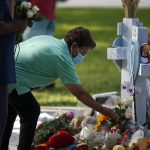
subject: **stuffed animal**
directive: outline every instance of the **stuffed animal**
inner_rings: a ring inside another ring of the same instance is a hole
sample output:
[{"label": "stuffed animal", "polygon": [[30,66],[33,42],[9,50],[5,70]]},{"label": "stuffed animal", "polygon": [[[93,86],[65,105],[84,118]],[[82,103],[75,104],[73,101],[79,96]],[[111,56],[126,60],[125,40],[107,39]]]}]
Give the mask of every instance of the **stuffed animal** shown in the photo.
[{"label": "stuffed animal", "polygon": [[121,135],[119,133],[115,132],[111,133],[107,133],[105,137],[105,140],[104,145],[101,150],[111,150],[118,142],[121,138]]},{"label": "stuffed animal", "polygon": [[138,140],[139,148],[141,150],[146,150],[148,146],[149,144],[150,146],[150,137],[146,137]]},{"label": "stuffed animal", "polygon": [[89,125],[83,127],[80,133],[80,139],[83,140],[92,140],[95,136],[94,130],[95,126],[91,124],[87,124]]},{"label": "stuffed animal", "polygon": [[95,117],[87,116],[86,116],[81,123],[82,129],[80,133],[80,139],[85,140],[90,140],[94,138],[95,136],[94,130],[96,122],[96,118]]},{"label": "stuffed animal", "polygon": [[144,131],[139,129],[140,130],[138,130],[132,135],[129,145],[130,148],[134,143],[138,143],[138,139],[140,139],[144,138]]},{"label": "stuffed animal", "polygon": [[128,150],[147,150],[145,149],[140,149],[139,144],[137,143],[133,143],[132,146],[131,146],[125,149]]},{"label": "stuffed animal", "polygon": [[101,130],[103,131],[97,132],[95,134],[95,138],[93,140],[94,143],[97,143],[102,145],[104,143],[106,132],[106,130]]},{"label": "stuffed animal", "polygon": [[74,144],[75,140],[74,138],[69,132],[65,131],[59,131],[58,133],[50,137],[48,143],[49,147],[52,147],[56,149],[61,148],[63,148],[69,145]]},{"label": "stuffed animal", "polygon": [[150,45],[146,43],[145,43],[141,45],[140,50],[140,55],[141,55],[140,59],[141,63],[146,64],[150,63]]},{"label": "stuffed animal", "polygon": [[85,117],[86,116],[80,115],[79,116],[75,116],[70,123],[70,129],[77,134],[78,133],[80,132],[82,128],[81,129],[81,124]]},{"label": "stuffed animal", "polygon": [[125,147],[122,145],[115,145],[112,150],[125,150]]},{"label": "stuffed animal", "polygon": [[86,116],[83,120],[81,124],[82,128],[88,125],[88,124],[95,125],[96,124],[96,120],[98,120],[94,117],[88,116]]}]

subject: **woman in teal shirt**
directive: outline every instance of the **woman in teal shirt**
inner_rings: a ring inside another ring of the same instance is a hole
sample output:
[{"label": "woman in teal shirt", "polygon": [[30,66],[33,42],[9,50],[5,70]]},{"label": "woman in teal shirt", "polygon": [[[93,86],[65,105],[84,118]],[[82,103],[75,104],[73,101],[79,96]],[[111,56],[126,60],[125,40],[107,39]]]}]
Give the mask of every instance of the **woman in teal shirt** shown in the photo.
[{"label": "woman in teal shirt", "polygon": [[76,70],[76,64],[79,64],[91,49],[93,49],[96,45],[90,34],[89,30],[82,27],[78,27],[71,30],[65,35],[64,39],[59,39],[46,35],[36,36],[19,44],[20,48],[18,47],[16,51],[16,77],[17,83],[9,88],[10,90],[9,99],[9,106],[7,126],[4,134],[2,150],[8,150],[8,143],[11,133],[15,119],[18,113],[20,120],[20,124],[21,124],[19,141],[18,150],[31,150],[31,146],[37,121],[40,111],[40,107],[30,90],[30,89],[34,87],[43,85],[47,85],[59,78],[63,83],[64,85],[77,99],[95,110],[115,119],[118,117],[111,109],[104,107],[93,99],[92,97],[82,86]]}]

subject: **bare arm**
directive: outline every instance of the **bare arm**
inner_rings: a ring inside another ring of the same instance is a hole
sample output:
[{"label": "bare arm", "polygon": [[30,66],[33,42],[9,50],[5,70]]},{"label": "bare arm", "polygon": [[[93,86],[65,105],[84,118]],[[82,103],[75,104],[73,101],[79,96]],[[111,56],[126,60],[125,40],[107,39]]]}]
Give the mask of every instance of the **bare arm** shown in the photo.
[{"label": "bare arm", "polygon": [[[7,21],[0,21],[0,34],[8,34],[14,32],[21,32],[25,29],[27,25],[27,21],[20,19],[19,20]],[[10,13],[13,19],[14,16],[14,10],[15,4],[15,0],[7,0],[9,9],[10,11]]]},{"label": "bare arm", "polygon": [[14,10],[15,4],[15,0],[8,0],[8,4],[11,17],[14,18]]},{"label": "bare arm", "polygon": [[118,117],[118,116],[112,109],[104,107],[99,103],[95,101],[92,97],[81,85],[75,84],[65,84],[65,86],[73,95],[77,97],[77,99],[89,107],[90,107],[99,112],[105,115],[111,117],[109,118],[117,119]]},{"label": "bare arm", "polygon": [[27,25],[27,21],[23,20],[14,20],[9,22],[1,21],[0,22],[0,34],[8,34],[14,32],[21,32],[25,29]]},{"label": "bare arm", "polygon": [[8,34],[14,32],[18,31],[17,30],[17,27],[15,25],[12,21],[10,22],[8,22],[0,21],[0,34]]}]

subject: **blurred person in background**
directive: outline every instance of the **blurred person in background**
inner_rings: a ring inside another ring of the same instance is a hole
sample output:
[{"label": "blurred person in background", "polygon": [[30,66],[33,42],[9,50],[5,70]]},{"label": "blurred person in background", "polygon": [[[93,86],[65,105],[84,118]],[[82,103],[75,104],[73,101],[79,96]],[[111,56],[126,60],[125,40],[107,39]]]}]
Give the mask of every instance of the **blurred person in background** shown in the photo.
[{"label": "blurred person in background", "polygon": [[[27,0],[29,1],[34,5],[35,5],[39,8],[39,12],[38,12],[42,17],[43,15],[43,20],[39,21],[33,21],[32,27],[27,27],[24,33],[23,34],[23,40],[26,40],[34,36],[43,35],[53,35],[55,31],[56,21],[56,14],[55,10],[56,6],[56,0]],[[50,85],[44,87],[44,86],[34,88],[34,90],[41,91],[43,91],[45,89],[50,89],[55,87],[55,83],[51,83]]]},{"label": "blurred person in background", "polygon": [[15,68],[14,53],[14,49],[16,32],[18,32],[22,31],[26,28],[27,22],[24,20],[15,20],[13,19],[14,15],[14,12],[15,0],[1,0],[0,3],[0,147],[2,142],[1,143],[3,132],[4,130],[7,117],[8,105],[8,88],[7,90],[8,84],[15,83],[16,79],[15,74]]},{"label": "blurred person in background", "polygon": [[39,9],[38,13],[42,16],[43,16],[43,20],[39,21],[33,21],[32,27],[30,28],[28,27],[23,34],[23,40],[26,40],[34,36],[41,35],[53,35],[55,30],[56,20],[56,11],[55,13],[56,1],[54,0],[30,0],[30,2],[34,5],[36,5]]}]

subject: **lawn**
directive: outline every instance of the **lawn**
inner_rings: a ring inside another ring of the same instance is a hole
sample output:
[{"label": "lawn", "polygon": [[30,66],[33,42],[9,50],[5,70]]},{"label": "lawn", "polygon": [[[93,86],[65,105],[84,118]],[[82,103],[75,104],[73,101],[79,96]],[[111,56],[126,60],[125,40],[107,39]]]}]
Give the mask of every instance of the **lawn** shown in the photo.
[{"label": "lawn", "polygon": [[[116,91],[120,92],[120,73],[115,65],[112,60],[107,60],[107,49],[111,44],[116,37],[117,22],[121,22],[124,15],[124,9],[96,8],[57,8],[57,24],[56,28],[55,37],[62,38],[68,30],[77,26],[83,26],[89,29],[92,33],[97,45],[95,49],[88,54],[83,63],[77,66],[78,73],[80,77],[82,84],[88,92],[92,94],[112,91]],[[54,83],[56,83],[56,88],[42,92],[33,92],[38,101],[40,105],[55,106],[76,106],[77,102],[76,98],[71,95],[64,87],[62,83],[58,80]],[[139,9],[137,15],[141,22],[143,22],[146,27],[150,30],[150,22],[149,15],[150,9]]]}]

